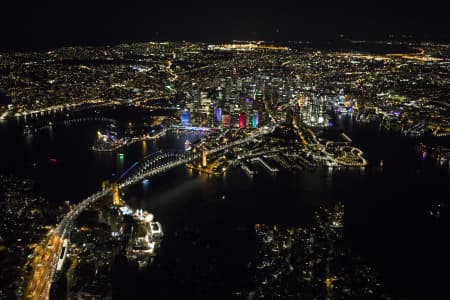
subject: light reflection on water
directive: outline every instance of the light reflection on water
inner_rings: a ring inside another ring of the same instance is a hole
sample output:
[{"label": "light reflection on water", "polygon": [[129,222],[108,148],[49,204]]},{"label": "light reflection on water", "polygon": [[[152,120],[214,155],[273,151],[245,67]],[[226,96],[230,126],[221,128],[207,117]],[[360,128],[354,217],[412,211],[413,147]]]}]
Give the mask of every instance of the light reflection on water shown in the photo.
[{"label": "light reflection on water", "polygon": [[144,158],[148,153],[147,141],[143,140],[145,141],[142,141],[142,158]]},{"label": "light reflection on water", "polygon": [[[428,240],[432,246],[424,247],[425,243],[417,243],[415,235],[405,236],[403,232],[422,232],[426,237],[433,234],[426,219],[420,219],[427,211],[422,209],[430,199],[441,199],[441,195],[448,194],[448,175],[437,176],[432,172],[417,172],[417,168],[426,168],[427,164],[416,164],[407,148],[391,147],[397,139],[387,136],[375,136],[367,134],[367,130],[355,125],[351,136],[355,145],[365,151],[370,161],[377,162],[383,159],[385,163],[383,169],[368,166],[365,170],[357,169],[319,169],[313,172],[305,171],[294,176],[283,172],[276,176],[271,176],[263,170],[252,180],[238,168],[231,168],[225,176],[214,177],[181,167],[150,179],[147,184],[139,183],[127,190],[124,199],[132,206],[149,210],[160,221],[168,235],[176,231],[185,224],[232,224],[230,230],[241,224],[270,223],[304,225],[309,223],[313,211],[322,204],[340,200],[345,202],[345,226],[347,239],[366,257],[371,258],[394,274],[403,275],[412,270],[408,269],[410,260],[389,250],[393,248],[398,249],[398,253],[408,252],[418,260],[424,259],[433,248],[438,248],[438,241]],[[38,178],[37,190],[51,200],[66,199],[76,202],[99,189],[103,180],[111,177],[112,173],[119,174],[137,160],[161,147],[183,149],[186,138],[194,142],[195,135],[169,135],[159,140],[139,143],[120,150],[126,155],[121,161],[117,153],[95,153],[90,149],[99,125],[89,125],[69,128],[55,127],[52,132],[39,134],[25,138],[17,128],[5,127],[5,122],[0,122],[1,136],[5,138],[5,156],[0,157],[0,166],[5,174],[12,171],[19,176]],[[49,151],[58,158],[58,168],[48,168]],[[431,274],[428,269],[413,274],[418,278],[423,274]],[[37,161],[37,168],[32,170],[32,163]],[[438,262],[436,257],[429,265]],[[344,128],[345,122],[337,123]]]}]

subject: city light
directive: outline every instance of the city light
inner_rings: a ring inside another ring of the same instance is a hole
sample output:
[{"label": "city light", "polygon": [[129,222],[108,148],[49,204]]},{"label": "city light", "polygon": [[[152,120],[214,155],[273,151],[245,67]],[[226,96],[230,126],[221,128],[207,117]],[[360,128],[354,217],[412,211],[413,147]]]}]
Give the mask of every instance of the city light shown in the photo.
[{"label": "city light", "polygon": [[[349,247],[358,244],[348,233],[356,230],[380,233],[370,237],[374,245],[383,244],[379,237],[387,234],[395,252],[414,251],[413,256],[423,260],[423,244],[411,251],[391,237],[404,229],[393,230],[401,223],[442,229],[448,214],[448,205],[442,197],[424,197],[424,187],[436,193],[444,191],[450,160],[450,149],[446,142],[450,132],[449,106],[446,102],[449,46],[443,43],[387,41],[367,42],[346,39],[319,48],[312,42],[288,41],[281,43],[258,41],[235,41],[212,45],[204,42],[149,42],[92,47],[70,46],[47,51],[0,53],[0,134],[6,154],[0,164],[0,208],[3,214],[0,241],[5,273],[0,298],[49,299],[51,293],[62,293],[57,298],[108,299],[117,292],[116,282],[132,282],[140,269],[152,277],[147,288],[171,298],[173,282],[168,287],[159,284],[176,275],[179,288],[185,298],[215,298],[218,290],[223,297],[302,299],[310,297],[336,299],[375,297],[380,299],[391,298],[376,273],[362,253],[354,254]],[[245,267],[224,284],[216,279],[233,268],[232,260]],[[397,189],[412,204],[406,206],[395,199]],[[441,246],[438,236],[430,235],[431,250]],[[344,223],[341,198],[351,205]],[[161,258],[158,251],[164,233],[169,235]],[[430,264],[440,271],[440,250]],[[10,179],[9,174],[15,170],[25,178]],[[416,272],[417,279],[430,290],[421,274]],[[225,218],[231,207],[236,217]],[[242,276],[253,279],[246,287]],[[405,172],[404,166],[412,166],[415,172]],[[252,220],[270,223],[252,225]],[[367,213],[368,202],[375,213]],[[195,294],[185,293],[187,285]],[[155,215],[142,208],[153,208]],[[306,220],[312,224],[299,226]]]}]

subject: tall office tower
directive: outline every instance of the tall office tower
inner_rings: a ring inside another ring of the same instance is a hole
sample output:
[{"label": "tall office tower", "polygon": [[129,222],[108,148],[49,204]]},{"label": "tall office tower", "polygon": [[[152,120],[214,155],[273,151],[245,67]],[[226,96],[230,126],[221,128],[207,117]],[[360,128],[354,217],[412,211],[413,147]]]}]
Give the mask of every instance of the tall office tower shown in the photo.
[{"label": "tall office tower", "polygon": [[217,107],[215,111],[216,122],[219,124],[221,123],[222,119],[222,109],[219,107]]},{"label": "tall office tower", "polygon": [[251,111],[245,113],[245,122],[246,128],[253,128],[252,123],[253,114],[252,115]]},{"label": "tall office tower", "polygon": [[222,123],[225,128],[229,128],[230,126],[230,115],[228,114],[224,114],[223,113],[222,118],[223,116]]},{"label": "tall office tower", "polygon": [[259,120],[259,116],[257,111],[254,111],[252,118],[252,128],[257,128],[258,126]]},{"label": "tall office tower", "polygon": [[236,82],[232,81],[230,89],[229,104],[230,108],[230,112],[233,112],[238,104],[239,96],[240,92],[241,91],[237,90]]},{"label": "tall office tower", "polygon": [[246,97],[244,101],[244,109],[247,113],[247,111],[251,111],[253,107],[253,99],[249,97]]},{"label": "tall office tower", "polygon": [[309,114],[309,121],[313,124],[317,122],[319,116],[320,110],[320,98],[314,96],[310,98],[309,99],[309,108],[308,106]]},{"label": "tall office tower", "polygon": [[224,101],[224,91],[223,89],[219,87],[218,89],[217,96],[217,101],[223,103]]},{"label": "tall office tower", "polygon": [[193,85],[191,92],[192,100],[194,103],[194,109],[197,111],[201,109],[201,92],[199,88],[194,84]]},{"label": "tall office tower", "polygon": [[250,82],[248,88],[247,93],[251,98],[255,98],[256,96],[256,84],[254,82]]},{"label": "tall office tower", "polygon": [[239,128],[245,128],[245,115],[244,113],[240,113],[239,116]]},{"label": "tall office tower", "polygon": [[263,91],[259,89],[257,91],[256,89],[255,97],[255,101],[262,102],[263,100]]},{"label": "tall office tower", "polygon": [[222,107],[223,107],[225,100],[225,91],[226,79],[224,78],[220,78],[219,82],[219,86],[217,88],[217,106]]},{"label": "tall office tower", "polygon": [[338,104],[339,104],[343,105],[344,103],[345,97],[345,93],[343,89],[340,89],[338,97]]},{"label": "tall office tower", "polygon": [[272,92],[271,99],[272,103],[270,104],[275,105],[281,100],[282,90],[282,82],[280,78],[274,77],[272,80],[272,85],[271,94]]},{"label": "tall office tower", "polygon": [[205,125],[210,124],[209,120],[209,116],[211,115],[210,109],[211,103],[211,99],[208,94],[208,93],[204,91],[200,92],[200,108],[198,112],[199,114],[199,118],[198,123],[201,124]]},{"label": "tall office tower", "polygon": [[232,84],[232,78],[230,77],[226,77],[225,81],[224,94],[224,100],[227,105],[229,104],[230,96],[231,96]]},{"label": "tall office tower", "polygon": [[216,103],[212,101],[209,105],[208,110],[208,127],[214,127],[217,125],[216,116],[216,110],[215,112]]},{"label": "tall office tower", "polygon": [[305,103],[303,110],[303,120],[308,124],[312,126],[326,126],[327,124],[326,120],[326,116],[324,108],[324,98],[314,95],[313,95],[306,98]]},{"label": "tall office tower", "polygon": [[242,91],[243,87],[243,80],[241,78],[237,78],[236,80],[236,84],[235,87],[237,92],[238,92]]},{"label": "tall office tower", "polygon": [[189,112],[188,110],[184,110],[181,115],[181,125],[185,126],[189,126],[190,124],[190,117]]}]

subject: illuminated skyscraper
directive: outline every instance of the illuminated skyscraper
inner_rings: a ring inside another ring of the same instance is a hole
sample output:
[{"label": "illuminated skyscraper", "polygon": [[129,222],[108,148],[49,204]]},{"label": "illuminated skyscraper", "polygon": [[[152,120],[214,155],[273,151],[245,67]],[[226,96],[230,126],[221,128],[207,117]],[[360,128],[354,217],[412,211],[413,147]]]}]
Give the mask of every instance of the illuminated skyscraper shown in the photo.
[{"label": "illuminated skyscraper", "polygon": [[325,112],[324,105],[324,98],[314,95],[312,95],[306,98],[305,103],[303,107],[303,119],[305,123],[311,126],[327,126],[328,122],[327,120],[328,118]]},{"label": "illuminated skyscraper", "polygon": [[188,110],[184,110],[181,115],[181,125],[185,126],[189,126],[190,122],[190,118]]},{"label": "illuminated skyscraper", "polygon": [[250,111],[253,107],[253,99],[249,97],[248,96],[245,100],[245,109],[246,111]]},{"label": "illuminated skyscraper", "polygon": [[338,97],[338,104],[342,104],[343,105],[345,98],[345,93],[343,89],[340,89]]},{"label": "illuminated skyscraper", "polygon": [[222,110],[219,106],[218,109],[217,107],[215,112],[216,116],[216,121],[219,123],[221,123],[222,119]]},{"label": "illuminated skyscraper", "polygon": [[226,114],[222,115],[223,119],[222,122],[224,127],[230,128],[228,127],[230,127],[230,116],[229,114]]},{"label": "illuminated skyscraper", "polygon": [[191,91],[191,95],[193,99],[194,103],[194,106],[196,110],[200,110],[201,108],[201,92],[197,86],[195,85],[194,85]]},{"label": "illuminated skyscraper", "polygon": [[245,126],[245,115],[244,113],[240,113],[239,116],[239,126],[240,128],[244,128]]},{"label": "illuminated skyscraper", "polygon": [[256,128],[258,127],[259,119],[258,112],[254,112],[253,116],[252,117],[252,128]]}]

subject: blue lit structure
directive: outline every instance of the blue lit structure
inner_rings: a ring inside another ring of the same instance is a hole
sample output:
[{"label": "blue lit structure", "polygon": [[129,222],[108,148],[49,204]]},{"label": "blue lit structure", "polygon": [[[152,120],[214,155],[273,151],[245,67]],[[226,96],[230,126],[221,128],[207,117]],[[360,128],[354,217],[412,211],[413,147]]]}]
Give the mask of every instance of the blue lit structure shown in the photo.
[{"label": "blue lit structure", "polygon": [[216,108],[215,114],[216,116],[216,121],[219,123],[221,123],[222,117],[222,111],[220,107]]},{"label": "blue lit structure", "polygon": [[253,99],[249,97],[248,96],[245,100],[245,109],[247,110],[251,110],[253,106]]},{"label": "blue lit structure", "polygon": [[259,119],[258,112],[255,112],[252,118],[252,128],[256,128],[258,127]]},{"label": "blue lit structure", "polygon": [[184,110],[181,115],[181,124],[184,126],[188,126],[190,123],[189,124],[190,120],[189,112],[186,110]]}]

